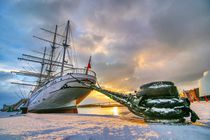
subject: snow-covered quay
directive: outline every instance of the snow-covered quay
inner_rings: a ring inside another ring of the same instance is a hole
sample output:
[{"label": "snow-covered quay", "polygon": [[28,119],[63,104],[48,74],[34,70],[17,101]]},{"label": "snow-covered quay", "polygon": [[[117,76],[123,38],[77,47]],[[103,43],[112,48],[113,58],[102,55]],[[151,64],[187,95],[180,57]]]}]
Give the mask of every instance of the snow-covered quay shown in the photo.
[{"label": "snow-covered quay", "polygon": [[142,119],[135,116],[130,113],[125,114],[120,116],[100,115],[74,114],[37,114],[29,113],[25,115],[13,115],[9,113],[0,112],[0,139],[6,140],[7,139],[51,139],[90,140],[116,140],[157,139],[185,139],[206,140],[210,139],[210,103],[202,102],[199,103],[193,103],[191,107],[198,115],[202,119],[195,123],[177,124],[169,124],[145,123]]}]

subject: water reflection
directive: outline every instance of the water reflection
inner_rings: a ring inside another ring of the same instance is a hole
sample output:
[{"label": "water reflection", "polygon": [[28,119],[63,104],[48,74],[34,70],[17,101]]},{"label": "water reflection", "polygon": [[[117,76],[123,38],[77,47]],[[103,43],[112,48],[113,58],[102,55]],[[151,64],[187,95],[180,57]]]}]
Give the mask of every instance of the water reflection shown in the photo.
[{"label": "water reflection", "polygon": [[126,109],[128,108],[122,107],[87,107],[83,108],[78,108],[78,113],[81,114],[88,114],[103,115],[108,115],[121,116],[125,114],[127,114],[130,112]]},{"label": "water reflection", "polygon": [[86,108],[82,107],[84,108],[78,108],[78,112],[79,114],[83,114],[100,115],[105,115],[116,116],[120,116],[121,119],[134,123],[143,124],[145,124],[144,119],[140,118],[136,116],[131,113],[130,112],[126,107],[84,107]]},{"label": "water reflection", "polygon": [[118,107],[113,107],[113,115],[118,116],[119,114]]}]

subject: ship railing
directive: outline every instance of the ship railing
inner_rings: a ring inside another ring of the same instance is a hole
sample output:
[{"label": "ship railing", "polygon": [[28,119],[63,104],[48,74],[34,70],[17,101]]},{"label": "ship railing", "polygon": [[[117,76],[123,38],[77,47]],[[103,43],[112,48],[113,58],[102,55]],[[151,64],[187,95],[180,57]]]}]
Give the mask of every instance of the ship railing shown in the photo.
[{"label": "ship railing", "polygon": [[[95,72],[91,70],[87,70],[86,68],[68,68],[70,69],[65,69],[63,73],[63,74],[74,73],[72,74],[76,73],[79,74],[83,74],[90,75],[96,77],[96,73]],[[61,72],[57,73],[53,76],[55,77],[59,76]]]}]

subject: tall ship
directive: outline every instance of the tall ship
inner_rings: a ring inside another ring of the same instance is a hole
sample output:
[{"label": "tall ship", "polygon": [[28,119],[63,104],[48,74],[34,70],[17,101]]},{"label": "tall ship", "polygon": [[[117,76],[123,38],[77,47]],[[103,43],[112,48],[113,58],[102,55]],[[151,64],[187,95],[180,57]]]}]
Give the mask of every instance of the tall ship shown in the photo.
[{"label": "tall ship", "polygon": [[[54,31],[42,28],[41,29],[46,32],[53,35],[52,37],[52,41],[50,40],[35,36],[34,37],[46,42],[50,43],[50,54],[46,50],[46,46],[42,53],[42,57],[33,55],[23,54],[21,58],[18,58],[19,60],[34,63],[38,63],[41,67],[39,72],[21,71],[13,71],[14,73],[28,76],[37,77],[38,79],[34,85],[26,83],[12,83],[15,84],[19,84],[29,86],[34,86],[30,94],[29,98],[27,102],[28,110],[30,112],[42,113],[57,112],[64,112],[77,113],[77,106],[91,91],[91,89],[85,86],[84,82],[91,84],[96,84],[96,73],[91,70],[91,56],[88,62],[87,67],[81,68],[75,67],[71,61],[73,59],[69,52],[72,51],[72,35],[71,30],[72,32],[70,21],[68,20],[66,25],[62,34],[58,33],[58,26],[56,25]],[[81,80],[83,83],[82,85]],[[60,42],[57,41],[60,40]]]}]

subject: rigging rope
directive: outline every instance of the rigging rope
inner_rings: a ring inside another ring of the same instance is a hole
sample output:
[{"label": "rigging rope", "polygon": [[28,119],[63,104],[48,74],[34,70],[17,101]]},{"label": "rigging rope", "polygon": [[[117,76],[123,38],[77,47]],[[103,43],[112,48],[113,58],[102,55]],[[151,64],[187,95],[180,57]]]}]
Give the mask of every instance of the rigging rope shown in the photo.
[{"label": "rigging rope", "polygon": [[28,61],[27,63],[29,67],[30,67],[32,71],[36,72],[40,73],[32,67],[29,63]]},{"label": "rigging rope", "polygon": [[[77,58],[78,56],[77,56],[77,53],[75,47],[74,46],[75,43],[74,43],[73,32],[70,32],[71,42],[73,44],[71,45],[71,53],[72,53],[71,59],[72,58],[72,64],[74,64],[75,67],[78,67]],[[71,24],[72,25],[72,24]],[[72,27],[72,26],[71,27]],[[71,28],[72,29],[72,28]]]},{"label": "rigging rope", "polygon": [[20,98],[21,99],[22,99],[20,95],[17,94],[19,93],[15,92],[16,96]]},{"label": "rigging rope", "polygon": [[[60,62],[59,58],[61,58],[60,55],[62,50],[60,50],[59,54],[58,54],[56,59],[54,60]],[[53,67],[53,71],[57,71],[58,67],[57,65],[57,67]]]},{"label": "rigging rope", "polygon": [[68,60],[71,62],[69,63],[73,65],[72,61],[71,57],[72,58],[70,53],[68,49],[67,48]]},{"label": "rigging rope", "polygon": [[23,66],[22,67],[26,72],[30,72]]},{"label": "rigging rope", "polygon": [[22,95],[22,91],[20,87],[18,85],[18,87],[23,98],[25,98],[23,94]]}]

